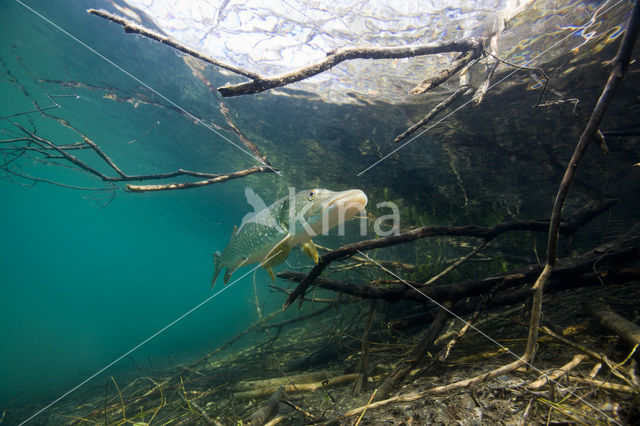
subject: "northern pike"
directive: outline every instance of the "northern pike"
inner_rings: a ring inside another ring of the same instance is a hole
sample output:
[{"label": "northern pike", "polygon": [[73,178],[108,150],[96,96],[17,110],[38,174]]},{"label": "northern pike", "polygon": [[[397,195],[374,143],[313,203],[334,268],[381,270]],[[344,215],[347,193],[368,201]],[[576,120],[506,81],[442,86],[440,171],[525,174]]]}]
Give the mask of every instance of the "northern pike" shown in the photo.
[{"label": "northern pike", "polygon": [[284,262],[290,253],[292,248],[299,244],[303,252],[317,264],[319,256],[316,247],[312,240],[313,236],[327,232],[363,211],[367,203],[367,198],[363,191],[355,189],[338,192],[322,189],[313,189],[299,192],[280,199],[243,222],[240,228],[235,227],[228,244],[221,254],[214,254],[215,268],[212,284],[213,288],[220,272],[225,268],[224,280],[225,286],[234,272],[240,267],[259,262],[269,273],[272,279],[275,279],[272,268]]}]

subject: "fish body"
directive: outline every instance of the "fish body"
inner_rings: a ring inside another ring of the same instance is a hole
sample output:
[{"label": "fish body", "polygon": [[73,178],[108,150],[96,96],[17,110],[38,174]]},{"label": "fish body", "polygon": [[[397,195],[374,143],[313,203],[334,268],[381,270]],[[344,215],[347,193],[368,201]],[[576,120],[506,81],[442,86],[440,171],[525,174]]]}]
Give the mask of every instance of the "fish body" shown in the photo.
[{"label": "fish body", "polygon": [[303,251],[317,263],[319,256],[311,238],[318,234],[324,233],[363,211],[367,203],[367,196],[359,189],[336,192],[323,189],[313,189],[292,194],[278,200],[268,207],[252,215],[238,228],[234,229],[229,242],[221,254],[215,256],[215,270],[212,282],[212,287],[223,268],[225,268],[224,283],[228,282],[234,271],[240,267],[259,262],[275,278],[271,268],[285,262],[292,248],[300,244]]}]

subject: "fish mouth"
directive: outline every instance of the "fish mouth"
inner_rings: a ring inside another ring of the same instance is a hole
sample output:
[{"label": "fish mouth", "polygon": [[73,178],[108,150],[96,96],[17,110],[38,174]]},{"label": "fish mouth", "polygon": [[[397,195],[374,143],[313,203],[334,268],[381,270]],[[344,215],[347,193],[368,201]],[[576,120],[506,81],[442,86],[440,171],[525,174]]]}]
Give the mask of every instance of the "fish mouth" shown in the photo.
[{"label": "fish mouth", "polygon": [[336,194],[326,201],[322,209],[323,212],[332,207],[345,211],[354,210],[352,217],[354,215],[364,210],[368,201],[366,194],[362,191],[358,189],[353,189],[340,192]]}]

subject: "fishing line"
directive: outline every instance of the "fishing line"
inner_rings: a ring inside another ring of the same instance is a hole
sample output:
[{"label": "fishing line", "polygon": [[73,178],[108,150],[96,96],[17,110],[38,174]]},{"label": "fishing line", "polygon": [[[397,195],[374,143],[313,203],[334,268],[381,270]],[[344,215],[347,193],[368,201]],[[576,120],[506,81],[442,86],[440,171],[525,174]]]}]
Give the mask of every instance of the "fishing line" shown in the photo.
[{"label": "fishing line", "polygon": [[[359,250],[358,253],[365,257],[378,266],[384,271],[393,276],[443,310],[466,325],[467,321],[428,295],[393,272],[383,266],[371,257]],[[546,376],[547,380],[553,383],[569,393],[595,410],[604,416],[609,420],[616,424],[620,425],[622,424],[610,417],[602,411],[569,389],[563,386],[551,378],[545,373],[530,363],[525,361],[525,364],[534,370],[542,376]],[[523,359],[521,357],[476,327],[471,323],[469,327],[511,355],[518,359]]]},{"label": "fishing line", "polygon": [[[359,177],[363,174],[383,161],[440,123],[471,103],[474,99],[470,99],[414,136],[401,145],[384,156],[357,174],[356,176]],[[595,18],[600,12],[611,0],[606,1],[608,2],[597,9],[592,16],[584,25],[577,27],[567,35],[546,49],[534,55],[530,59],[520,66],[527,66],[537,58],[555,47],[580,30],[583,30],[593,24]],[[498,85],[520,70],[521,69],[515,69],[504,77],[488,87],[487,91]],[[604,15],[624,0],[619,0],[601,14]],[[572,48],[558,55],[559,57],[576,48]],[[583,43],[580,46],[586,45],[590,41],[588,40]]]},{"label": "fishing line", "polygon": [[203,121],[176,103],[160,93],[153,88],[106,57],[46,17],[24,3],[20,0],[14,0],[18,3],[72,39],[81,45],[137,82],[179,110],[187,116],[208,129],[223,139],[248,155],[264,166],[267,167],[280,176],[281,172],[267,164],[261,159],[257,157],[218,131],[211,125]]},{"label": "fishing line", "polygon": [[[246,276],[254,271],[261,266],[260,262],[259,264],[243,275],[230,283],[217,292],[207,298],[180,316],[176,319],[160,329],[150,336],[139,343],[107,365],[99,370],[77,385],[75,386],[19,424],[19,426],[23,425],[61,400],[88,382],[138,349],[168,329],[207,303],[232,286]],[[277,255],[279,251],[267,259],[265,261]]]}]

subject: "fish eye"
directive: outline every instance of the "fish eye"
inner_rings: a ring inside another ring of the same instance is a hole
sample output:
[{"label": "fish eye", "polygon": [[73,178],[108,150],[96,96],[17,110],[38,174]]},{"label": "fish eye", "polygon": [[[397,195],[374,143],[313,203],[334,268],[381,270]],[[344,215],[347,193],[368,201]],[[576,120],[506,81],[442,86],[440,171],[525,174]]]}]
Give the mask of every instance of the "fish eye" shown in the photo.
[{"label": "fish eye", "polygon": [[316,198],[317,192],[312,190],[308,192],[307,197],[308,200],[311,201]]}]

